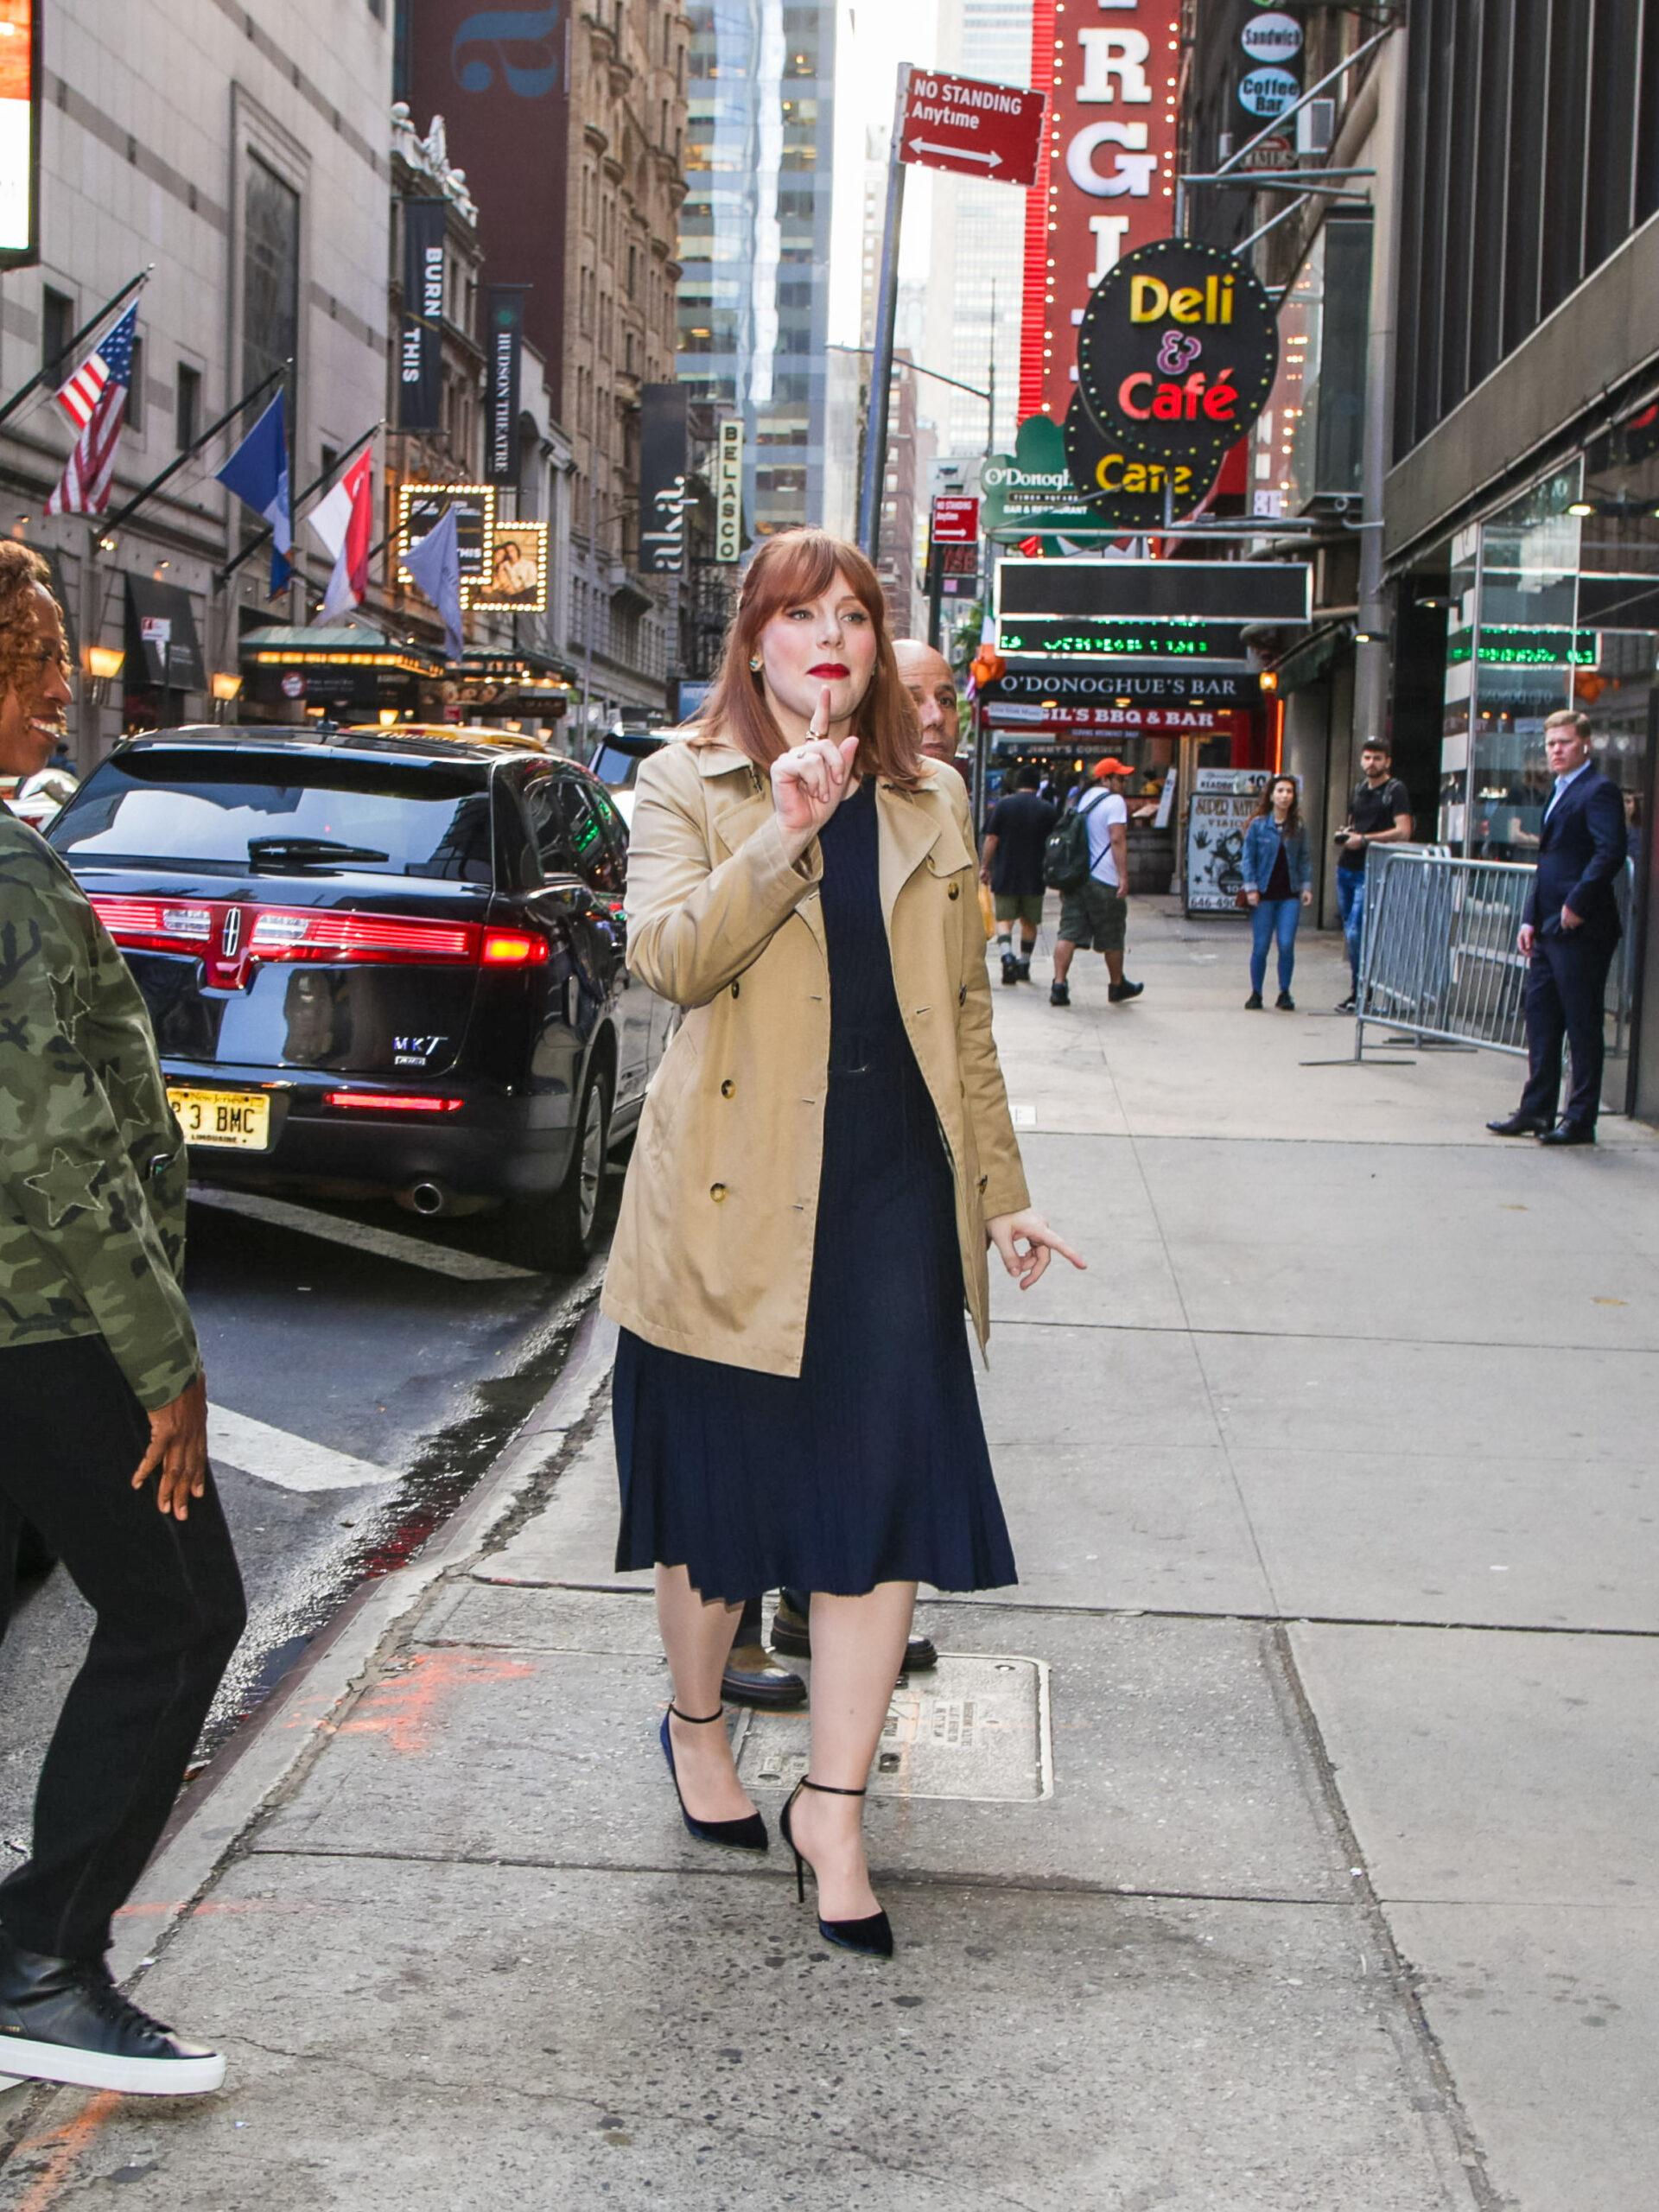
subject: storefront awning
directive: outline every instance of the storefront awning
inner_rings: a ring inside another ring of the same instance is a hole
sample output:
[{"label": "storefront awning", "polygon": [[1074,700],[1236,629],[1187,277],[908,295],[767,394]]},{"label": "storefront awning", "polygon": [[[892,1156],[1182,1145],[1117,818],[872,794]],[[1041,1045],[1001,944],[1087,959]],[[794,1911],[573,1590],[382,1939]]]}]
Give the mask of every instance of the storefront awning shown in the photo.
[{"label": "storefront awning", "polygon": [[207,677],[201,648],[188,593],[181,586],[130,574],[126,576],[126,684],[129,690],[165,685],[175,690],[206,690]]},{"label": "storefront awning", "polygon": [[439,674],[443,665],[442,656],[420,643],[397,642],[365,625],[349,624],[332,626],[268,626],[245,634],[239,643],[244,671],[279,665],[302,669],[326,665],[383,669],[417,676]]}]

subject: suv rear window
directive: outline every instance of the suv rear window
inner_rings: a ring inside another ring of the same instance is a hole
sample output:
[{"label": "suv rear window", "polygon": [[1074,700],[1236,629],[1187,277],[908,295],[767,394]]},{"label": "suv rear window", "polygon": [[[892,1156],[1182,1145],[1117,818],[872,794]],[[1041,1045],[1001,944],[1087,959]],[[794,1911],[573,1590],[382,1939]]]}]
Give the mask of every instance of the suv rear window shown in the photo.
[{"label": "suv rear window", "polygon": [[475,764],[283,759],[274,754],[166,748],[118,755],[101,764],[51,828],[50,842],[68,858],[126,865],[187,863],[208,872],[245,874],[253,858],[276,873],[290,866],[487,884],[493,880],[488,771]]}]

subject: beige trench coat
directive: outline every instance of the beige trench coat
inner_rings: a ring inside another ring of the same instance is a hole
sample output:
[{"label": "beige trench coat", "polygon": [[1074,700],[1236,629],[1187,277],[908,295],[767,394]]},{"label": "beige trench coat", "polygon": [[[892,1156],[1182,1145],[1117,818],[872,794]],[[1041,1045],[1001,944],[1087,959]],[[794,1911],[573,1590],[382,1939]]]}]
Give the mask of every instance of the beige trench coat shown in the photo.
[{"label": "beige trench coat", "polygon": [[[789,1376],[801,1371],[816,1228],[830,1042],[830,977],[818,892],[823,861],[817,842],[791,866],[775,817],[769,784],[741,752],[723,743],[677,741],[650,758],[639,777],[628,861],[629,968],[685,1013],[646,1097],[606,1277],[603,1310],[647,1342],[697,1357]],[[967,795],[956,772],[938,768],[914,794],[884,782],[877,786],[880,895],[902,1018],[938,1118],[953,1172],[964,1296],[982,1348],[989,1333],[986,1221],[1030,1202],[995,1049]]]}]

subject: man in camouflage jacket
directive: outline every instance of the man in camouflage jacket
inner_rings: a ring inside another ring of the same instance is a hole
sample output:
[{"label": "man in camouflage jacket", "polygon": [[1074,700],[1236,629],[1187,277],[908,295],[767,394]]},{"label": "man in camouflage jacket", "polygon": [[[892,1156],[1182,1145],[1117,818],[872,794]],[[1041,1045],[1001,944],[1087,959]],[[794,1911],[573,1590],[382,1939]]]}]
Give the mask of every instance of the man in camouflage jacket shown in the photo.
[{"label": "man in camouflage jacket", "polygon": [[[64,1565],[97,1614],[93,1634],[41,1768],[31,1857],[0,1884],[0,2074],[161,2094],[214,2088],[224,2060],[151,2020],[114,1988],[104,1963],[112,1914],[126,1901],[156,1844],[245,1615],[235,1557],[207,1464],[205,1384],[182,1284],[186,1147],[168,1103],[148,1014],[132,976],[68,870],[42,839],[0,806],[0,1633],[10,1609],[18,1534],[25,1520]],[[68,690],[61,620],[41,562],[21,542],[0,541],[0,775],[34,773],[61,734]]]}]

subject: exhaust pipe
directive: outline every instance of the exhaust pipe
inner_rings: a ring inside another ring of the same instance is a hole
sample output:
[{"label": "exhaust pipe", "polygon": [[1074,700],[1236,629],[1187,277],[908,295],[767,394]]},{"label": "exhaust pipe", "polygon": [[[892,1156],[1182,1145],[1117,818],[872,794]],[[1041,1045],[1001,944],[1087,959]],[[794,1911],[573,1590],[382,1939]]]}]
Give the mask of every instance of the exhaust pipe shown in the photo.
[{"label": "exhaust pipe", "polygon": [[442,1186],[430,1180],[416,1182],[401,1199],[417,1214],[428,1217],[438,1216],[449,1210],[451,1201],[448,1194]]}]

